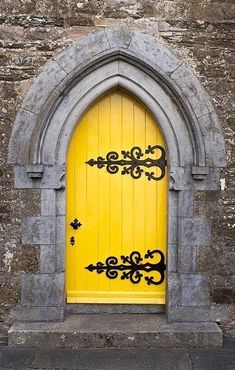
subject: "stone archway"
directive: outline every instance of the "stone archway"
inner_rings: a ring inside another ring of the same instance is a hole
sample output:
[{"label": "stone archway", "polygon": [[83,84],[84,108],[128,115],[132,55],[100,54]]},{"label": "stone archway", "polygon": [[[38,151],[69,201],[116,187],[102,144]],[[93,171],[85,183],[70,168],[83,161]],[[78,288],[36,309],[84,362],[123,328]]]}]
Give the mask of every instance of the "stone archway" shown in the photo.
[{"label": "stone archway", "polygon": [[[25,97],[14,122],[10,144],[8,160],[15,168],[15,188],[41,188],[41,216],[25,218],[22,227],[22,242],[40,245],[42,270],[35,275],[23,275],[22,286],[21,308],[18,315],[20,321],[56,321],[64,319],[64,284],[65,200],[64,181],[66,152],[69,140],[78,121],[94,101],[111,89],[119,87],[131,93],[146,106],[159,123],[167,144],[170,170],[168,225],[167,321],[213,321],[210,310],[209,287],[208,276],[196,272],[195,247],[202,245],[210,246],[210,223],[208,219],[194,217],[194,191],[205,190],[211,191],[219,188],[219,169],[225,165],[224,144],[223,135],[213,107],[208,96],[199,81],[188,66],[165,47],[150,37],[133,30],[118,27],[100,31],[85,37],[53,58],[35,80]],[[48,255],[53,262],[48,264]]]}]

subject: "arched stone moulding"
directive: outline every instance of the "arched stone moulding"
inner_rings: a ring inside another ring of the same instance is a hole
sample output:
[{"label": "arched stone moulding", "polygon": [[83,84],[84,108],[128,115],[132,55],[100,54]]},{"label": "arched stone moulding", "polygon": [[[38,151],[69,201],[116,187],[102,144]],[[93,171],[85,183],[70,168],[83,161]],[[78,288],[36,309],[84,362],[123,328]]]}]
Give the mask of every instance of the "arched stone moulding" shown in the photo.
[{"label": "arched stone moulding", "polygon": [[[210,312],[208,277],[196,273],[195,251],[197,246],[210,246],[210,221],[204,218],[195,218],[193,207],[194,190],[214,190],[219,188],[219,168],[225,165],[224,141],[222,132],[213,107],[208,96],[199,81],[188,66],[165,47],[152,38],[134,30],[118,27],[99,31],[88,35],[57,55],[45,66],[28,91],[17,114],[13,127],[8,156],[9,163],[15,166],[15,187],[20,188],[41,188],[41,217],[27,217],[22,224],[22,243],[41,245],[40,266],[40,273],[32,275],[23,275],[21,309],[18,320],[58,320],[63,318],[64,310],[64,256],[65,234],[65,202],[64,179],[67,147],[77,123],[90,106],[97,99],[112,89],[120,88],[133,95],[147,107],[160,127],[166,142],[170,175],[168,227],[167,311],[169,320],[180,321],[181,316],[187,321],[203,321],[212,319]],[[48,289],[52,292],[51,297],[47,295]]]},{"label": "arched stone moulding", "polygon": [[[224,156],[223,136],[211,102],[199,81],[187,65],[170,51],[150,37],[133,30],[122,28],[115,28],[99,31],[85,37],[74,44],[69,48],[59,54],[45,66],[43,70],[35,80],[24,99],[13,126],[12,136],[9,148],[9,163],[16,164],[29,164],[41,162],[42,141],[48,126],[51,122],[50,118],[56,111],[62,100],[66,100],[71,90],[74,86],[81,86],[77,101],[85,97],[81,89],[84,85],[84,79],[89,77],[95,70],[99,70],[103,75],[104,80],[111,76],[121,77],[137,84],[136,71],[142,72],[142,79],[138,84],[153,97],[153,91],[148,91],[149,87],[148,83],[152,83],[152,90],[156,87],[160,88],[175,101],[177,109],[180,110],[191,138],[195,166],[212,166],[221,167],[225,165]],[[113,60],[119,61],[121,66],[110,72],[107,67]],[[90,88],[95,87],[97,78],[90,82]],[[107,77],[104,73],[107,68]]]}]

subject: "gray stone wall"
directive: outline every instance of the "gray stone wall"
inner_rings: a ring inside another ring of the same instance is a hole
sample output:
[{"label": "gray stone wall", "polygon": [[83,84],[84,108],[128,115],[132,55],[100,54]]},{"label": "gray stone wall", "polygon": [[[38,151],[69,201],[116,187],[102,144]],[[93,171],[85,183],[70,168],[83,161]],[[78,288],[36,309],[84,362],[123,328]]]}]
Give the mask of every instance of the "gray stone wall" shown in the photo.
[{"label": "gray stone wall", "polygon": [[[194,274],[202,274],[209,271],[210,283],[210,297],[218,319],[224,328],[229,329],[233,324],[232,312],[235,301],[234,242],[235,215],[234,210],[234,153],[232,103],[232,92],[233,74],[232,53],[234,49],[232,14],[232,1],[163,1],[108,0],[96,1],[91,0],[77,1],[70,0],[58,2],[54,0],[28,1],[2,0],[0,6],[0,97],[1,101],[0,112],[0,188],[1,195],[0,214],[0,285],[0,312],[4,330],[10,325],[12,318],[9,314],[20,299],[22,274],[39,272],[37,245],[22,245],[21,236],[21,220],[26,217],[36,216],[40,215],[40,195],[38,190],[14,190],[12,168],[7,165],[7,151],[12,124],[18,107],[32,80],[49,59],[59,51],[93,30],[116,25],[126,25],[151,35],[172,50],[189,64],[204,85],[216,108],[224,132],[228,164],[223,173],[222,190],[210,192],[198,191],[194,200],[196,212],[193,216],[201,218],[206,217],[210,219],[212,224],[212,247],[202,246],[192,249],[185,246],[181,250],[190,261],[196,260]],[[193,266],[188,266],[186,257],[182,272],[193,271]]]}]

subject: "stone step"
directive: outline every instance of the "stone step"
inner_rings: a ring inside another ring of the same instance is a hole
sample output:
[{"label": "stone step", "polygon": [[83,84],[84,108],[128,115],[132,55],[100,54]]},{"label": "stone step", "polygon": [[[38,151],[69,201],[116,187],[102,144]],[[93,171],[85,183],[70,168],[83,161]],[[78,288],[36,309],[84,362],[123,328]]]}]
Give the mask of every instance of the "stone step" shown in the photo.
[{"label": "stone step", "polygon": [[17,323],[12,326],[8,334],[8,345],[14,347],[29,347],[52,348],[58,347],[75,348],[105,348],[109,347],[124,348],[149,348],[184,347],[213,347],[222,346],[223,342],[223,337],[222,332],[216,323],[209,322],[191,323],[167,323],[165,315],[157,314],[80,314],[76,315],[68,315],[63,323],[47,323],[43,322],[25,323]]},{"label": "stone step", "polygon": [[106,314],[134,314],[132,313],[139,314],[151,314],[155,313],[160,314],[158,313],[164,314],[166,310],[165,305],[151,304],[140,304],[136,305],[132,304],[73,304],[69,303],[71,304],[66,304],[66,312],[72,314],[89,314],[93,313]]}]

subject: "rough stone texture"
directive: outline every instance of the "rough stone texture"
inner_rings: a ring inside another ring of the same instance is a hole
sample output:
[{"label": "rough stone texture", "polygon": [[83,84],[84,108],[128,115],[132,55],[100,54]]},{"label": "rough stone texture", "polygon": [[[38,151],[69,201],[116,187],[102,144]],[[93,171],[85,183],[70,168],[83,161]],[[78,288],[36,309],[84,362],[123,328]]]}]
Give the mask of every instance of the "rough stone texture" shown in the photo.
[{"label": "rough stone texture", "polygon": [[182,218],[181,220],[180,241],[181,245],[210,245],[210,227],[209,223],[207,219],[199,218]]},{"label": "rough stone texture", "polygon": [[[219,318],[225,328],[232,328],[234,322],[232,316],[235,293],[234,274],[234,229],[235,223],[234,200],[235,181],[234,158],[234,135],[232,95],[234,68],[232,53],[234,49],[233,24],[233,2],[229,0],[218,1],[194,0],[187,2],[180,0],[160,1],[127,0],[123,1],[97,0],[80,1],[78,7],[76,2],[48,0],[34,1],[2,0],[0,6],[0,96],[1,100],[0,115],[0,183],[1,202],[0,209],[0,276],[3,287],[0,294],[1,308],[1,319],[5,326],[9,326],[9,312],[18,301],[20,296],[22,272],[31,273],[37,272],[40,267],[37,262],[39,252],[47,254],[35,246],[21,246],[20,227],[22,218],[39,215],[40,195],[38,190],[14,190],[12,169],[6,165],[7,149],[13,120],[19,104],[31,83],[48,60],[56,55],[62,49],[91,31],[121,24],[138,29],[151,35],[171,49],[195,70],[196,74],[204,85],[216,108],[223,130],[226,142],[227,166],[220,177],[225,180],[225,188],[213,192],[197,191],[194,200],[196,211],[194,217],[201,218],[208,217],[212,224],[211,247],[207,247],[204,239],[200,241],[201,246],[193,245],[192,250],[185,246],[186,260],[188,254],[192,252],[197,266],[188,267],[187,273],[191,269],[194,274],[210,273],[210,293],[211,301],[227,309],[226,314],[222,310]],[[201,117],[205,125],[211,123],[206,118]],[[189,210],[182,217],[192,217]],[[183,273],[187,267],[185,262],[181,266]],[[217,136],[214,131],[208,141]],[[35,107],[26,106],[33,111]],[[28,116],[34,116],[29,111]],[[55,80],[52,87],[57,85]]]},{"label": "rough stone texture", "polygon": [[33,275],[27,274],[23,274],[22,285],[22,290],[21,299],[22,305],[28,307],[59,306],[63,306],[64,302],[64,278],[63,274],[34,274]]},{"label": "rough stone texture", "polygon": [[170,292],[168,299],[169,299],[169,307],[193,307],[191,306],[200,307],[204,307],[209,306],[210,301],[209,296],[208,277],[203,275],[195,274],[185,274],[183,273],[179,274],[171,272],[168,272],[168,288]]},{"label": "rough stone texture", "polygon": [[63,306],[39,307],[25,307],[27,306],[22,307],[21,305],[17,306],[13,309],[11,310],[10,315],[10,319],[14,321],[21,322],[36,321],[40,322],[45,321],[54,321],[59,322],[64,320],[64,308]]},{"label": "rough stone texture", "polygon": [[93,315],[85,314],[81,314],[77,316],[73,315],[68,316],[63,323],[20,323],[13,325],[9,332],[9,346],[28,347],[37,347],[42,348],[55,347],[82,348],[86,347],[91,348],[119,347],[124,348],[151,348],[174,347],[217,347],[222,346],[223,340],[222,332],[216,323],[204,322],[200,323],[168,324],[164,315],[126,314],[99,314]]}]

